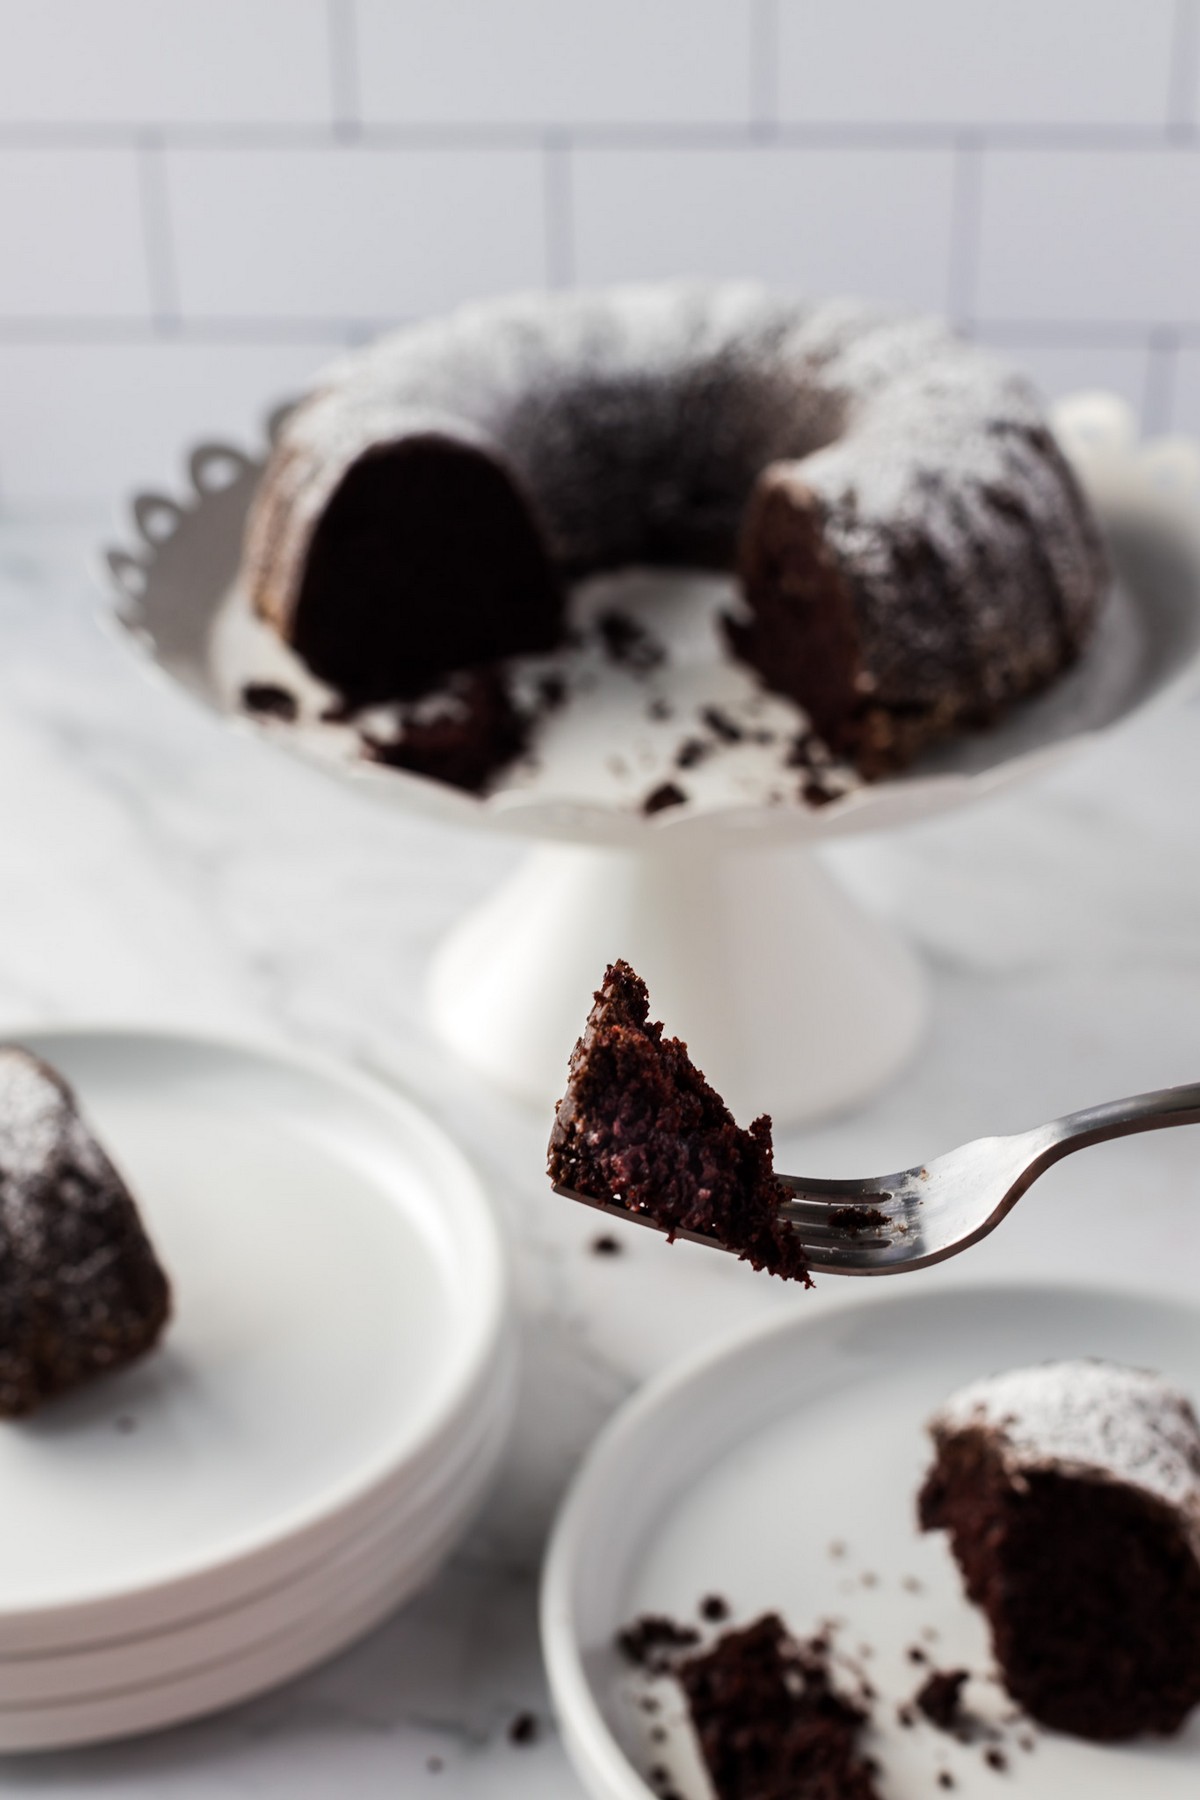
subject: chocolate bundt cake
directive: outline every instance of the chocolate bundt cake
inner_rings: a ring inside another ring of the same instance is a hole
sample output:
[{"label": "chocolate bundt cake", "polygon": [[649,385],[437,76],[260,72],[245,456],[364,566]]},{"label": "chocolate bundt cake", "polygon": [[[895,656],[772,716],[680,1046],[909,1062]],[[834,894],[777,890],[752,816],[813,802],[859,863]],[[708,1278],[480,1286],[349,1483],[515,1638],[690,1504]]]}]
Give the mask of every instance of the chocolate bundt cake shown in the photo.
[{"label": "chocolate bundt cake", "polygon": [[[670,564],[737,570],[743,607],[728,623],[729,646],[771,688],[799,703],[829,747],[870,778],[901,768],[927,743],[961,726],[989,721],[1067,667],[1088,634],[1105,578],[1102,552],[1088,509],[1027,384],[932,320],[885,317],[852,303],[811,304],[773,296],[753,286],[667,286],[503,300],[401,331],[343,359],[284,424],[251,512],[242,573],[253,607],[351,707],[423,696],[451,676],[560,643],[566,584],[623,565]],[[489,752],[499,768],[521,735],[506,728]]]},{"label": "chocolate bundt cake", "polygon": [[1052,1728],[1094,1740],[1120,1740],[1142,1733],[1173,1733],[1200,1699],[1200,1429],[1187,1399],[1155,1374],[1099,1362],[1073,1361],[1014,1371],[975,1383],[956,1394],[930,1423],[937,1454],[919,1497],[922,1528],[947,1530],[969,1596],[986,1614],[1003,1679],[1012,1697],[1033,1716]]},{"label": "chocolate bundt cake", "polygon": [[664,1036],[662,1023],[650,1023],[647,987],[627,963],[619,961],[608,967],[585,1028],[570,1059],[567,1092],[557,1107],[547,1158],[551,1180],[595,1200],[619,1205],[660,1225],[671,1240],[680,1231],[715,1239],[757,1268],[810,1284],[799,1239],[778,1211],[787,1194],[773,1174],[770,1119],[765,1116],[740,1129],[722,1100],[691,1061],[682,1041]]},{"label": "chocolate bundt cake", "polygon": [[52,1068],[24,1049],[0,1046],[0,1418],[27,1414],[46,1399],[99,1373],[126,1364],[153,1346],[168,1319],[170,1289],[144,1230],[133,1197],[81,1117],[71,1089]]}]

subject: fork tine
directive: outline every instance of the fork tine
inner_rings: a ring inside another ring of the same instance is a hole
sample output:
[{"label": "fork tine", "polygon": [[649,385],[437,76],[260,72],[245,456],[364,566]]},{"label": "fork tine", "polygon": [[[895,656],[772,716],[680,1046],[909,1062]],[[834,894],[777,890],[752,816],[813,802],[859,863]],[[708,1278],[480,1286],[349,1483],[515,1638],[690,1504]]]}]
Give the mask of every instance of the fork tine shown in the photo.
[{"label": "fork tine", "polygon": [[[845,1272],[860,1259],[860,1253],[885,1248],[894,1241],[892,1235],[862,1227],[832,1224],[828,1215],[846,1203],[839,1195],[836,1202],[816,1202],[810,1208],[796,1202],[785,1202],[783,1210],[800,1239],[802,1247],[812,1267],[834,1269]],[[618,1203],[600,1200],[559,1183],[551,1185],[555,1193],[621,1221],[639,1224],[666,1235],[666,1228],[648,1214],[629,1209]],[[677,1239],[728,1252],[729,1247],[716,1238],[681,1228],[674,1233]]]}]

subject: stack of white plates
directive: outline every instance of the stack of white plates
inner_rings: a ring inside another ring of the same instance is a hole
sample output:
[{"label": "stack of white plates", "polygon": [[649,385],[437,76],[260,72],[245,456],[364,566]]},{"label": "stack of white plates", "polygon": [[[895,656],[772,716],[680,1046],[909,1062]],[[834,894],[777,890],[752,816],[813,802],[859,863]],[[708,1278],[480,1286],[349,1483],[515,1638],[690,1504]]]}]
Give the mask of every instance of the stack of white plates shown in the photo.
[{"label": "stack of white plates", "polygon": [[297,1674],[366,1631],[432,1575],[482,1503],[506,1435],[515,1387],[503,1262],[492,1219],[474,1176],[453,1147],[416,1109],[380,1086],[322,1063],[255,1049],[153,1034],[56,1031],[23,1037],[74,1085],[88,1117],[134,1189],[175,1292],[175,1314],[162,1345],[139,1364],[50,1404],[29,1420],[0,1425],[0,1750],[28,1750],[115,1737],[180,1721],[247,1697]]}]

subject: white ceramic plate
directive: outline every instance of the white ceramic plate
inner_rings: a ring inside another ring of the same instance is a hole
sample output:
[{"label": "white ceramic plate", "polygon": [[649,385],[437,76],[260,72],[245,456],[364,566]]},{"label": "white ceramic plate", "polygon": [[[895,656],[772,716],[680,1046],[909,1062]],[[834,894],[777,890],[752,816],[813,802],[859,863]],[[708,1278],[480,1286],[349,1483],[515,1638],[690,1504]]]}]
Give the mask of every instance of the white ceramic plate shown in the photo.
[{"label": "white ceramic plate", "polygon": [[287,1582],[385,1519],[404,1493],[435,1477],[477,1412],[502,1335],[507,1293],[496,1231],[475,1176],[442,1134],[403,1098],[334,1066],[262,1049],[137,1032],[59,1032],[23,1038],[64,1072],[136,1193],[175,1287],[176,1313],[162,1347],[141,1362],[0,1431],[0,1655],[65,1650],[156,1630],[234,1605]]},{"label": "white ceramic plate", "polygon": [[68,1650],[0,1659],[0,1744],[4,1737],[7,1714],[107,1697],[142,1686],[181,1679],[220,1661],[239,1656],[345,1601],[352,1588],[390,1590],[411,1570],[424,1570],[431,1545],[448,1541],[469,1520],[492,1477],[507,1436],[515,1393],[515,1360],[508,1346],[496,1364],[496,1380],[483,1398],[479,1417],[436,1479],[404,1497],[385,1521],[286,1583],[239,1606],[207,1613],[166,1630]]},{"label": "white ceramic plate", "polygon": [[[1098,1291],[1046,1286],[956,1290],[839,1307],[806,1320],[801,1297],[795,1318],[752,1333],[660,1380],[629,1403],[592,1449],[557,1523],[543,1580],[542,1631],[549,1676],[570,1754],[595,1800],[648,1800],[644,1771],[662,1764],[685,1800],[709,1795],[671,1683],[659,1685],[665,1711],[650,1715],[637,1704],[647,1691],[613,1650],[616,1630],[647,1611],[694,1621],[701,1596],[719,1592],[743,1622],[776,1608],[802,1636],[830,1617],[842,1620],[837,1641],[854,1654],[870,1646],[869,1677],[878,1692],[876,1752],[884,1768],[887,1800],[929,1800],[941,1769],[951,1770],[961,1800],[1001,1792],[979,1746],[963,1746],[929,1726],[901,1729],[894,1708],[913,1694],[923,1674],[906,1652],[924,1643],[941,1667],[988,1668],[985,1627],[963,1598],[945,1541],[916,1532],[913,1501],[930,1455],[923,1422],[949,1391],[972,1377],[1031,1361],[1092,1354],[1162,1370],[1200,1397],[1200,1313],[1186,1306]],[[1192,1800],[1200,1787],[1200,1712],[1174,1741],[1103,1748],[1038,1731],[1033,1752],[1022,1751],[1011,1726],[1005,1734],[1013,1784],[1024,1800],[1087,1794],[1090,1800]],[[999,1691],[979,1683],[971,1693],[998,1715],[1005,1709]],[[666,1744],[649,1735],[666,1720]]]},{"label": "white ceramic plate", "polygon": [[168,1727],[243,1701],[295,1677],[345,1647],[375,1626],[430,1578],[444,1560],[463,1525],[455,1519],[451,1535],[427,1549],[424,1561],[385,1581],[373,1577],[303,1621],[235,1654],[220,1654],[200,1668],[157,1682],[143,1682],[128,1690],[55,1704],[7,1709],[0,1715],[0,1753],[39,1751],[111,1740]]}]

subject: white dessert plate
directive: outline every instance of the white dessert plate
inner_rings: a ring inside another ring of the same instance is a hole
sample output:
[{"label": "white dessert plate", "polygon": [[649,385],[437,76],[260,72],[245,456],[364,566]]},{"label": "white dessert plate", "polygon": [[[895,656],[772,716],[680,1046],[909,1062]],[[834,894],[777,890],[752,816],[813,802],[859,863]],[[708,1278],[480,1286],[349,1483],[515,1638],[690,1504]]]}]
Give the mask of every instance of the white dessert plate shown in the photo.
[{"label": "white dessert plate", "polygon": [[131,1689],[177,1680],[249,1651],[345,1602],[353,1591],[392,1590],[414,1571],[424,1572],[432,1547],[453,1541],[469,1520],[490,1483],[507,1436],[515,1384],[515,1360],[508,1345],[496,1364],[497,1379],[476,1420],[436,1479],[401,1500],[384,1525],[374,1527],[290,1581],[241,1605],[205,1614],[157,1632],[64,1650],[0,1658],[0,1745],[4,1742],[8,1717],[12,1712],[122,1695]]},{"label": "white dessert plate", "polygon": [[268,1049],[142,1032],[58,1031],[21,1036],[71,1080],[93,1125],[132,1185],[175,1290],[175,1315],[161,1347],[137,1364],[0,1429],[0,1656],[13,1658],[99,1646],[235,1608],[287,1584],[404,1513],[474,1433],[491,1391],[507,1313],[504,1266],[493,1220],[473,1172],[446,1138],[403,1097],[325,1062]]},{"label": "white dessert plate", "polygon": [[219,1653],[200,1668],[159,1681],[146,1681],[119,1692],[77,1698],[57,1705],[15,1707],[0,1713],[0,1753],[40,1751],[105,1741],[165,1728],[241,1702],[293,1678],[342,1649],[376,1625],[435,1573],[453,1545],[447,1540],[431,1546],[422,1564],[415,1564],[400,1576],[364,1583],[302,1621],[234,1654]]},{"label": "white dessert plate", "polygon": [[[776,1609],[801,1637],[836,1619],[835,1644],[859,1664],[877,1693],[873,1742],[888,1800],[928,1800],[946,1769],[961,1800],[1000,1794],[1003,1776],[984,1761],[985,1743],[962,1744],[924,1722],[903,1729],[895,1709],[912,1698],[928,1668],[909,1659],[914,1646],[940,1668],[990,1669],[985,1627],[964,1598],[944,1539],[915,1529],[915,1496],[931,1455],[923,1422],[949,1392],[972,1377],[1039,1360],[1092,1354],[1161,1370],[1200,1397],[1200,1311],[1185,1305],[1089,1289],[1017,1286],[957,1289],[837,1307],[805,1319],[801,1295],[795,1318],[747,1334],[659,1380],[628,1403],[593,1447],[561,1512],[548,1555],[542,1593],[542,1641],[553,1694],[576,1771],[594,1800],[649,1800],[648,1770],[658,1765],[681,1800],[711,1800],[674,1684],[633,1672],[614,1649],[616,1631],[646,1613],[698,1624],[698,1603],[714,1592],[728,1600],[736,1623]],[[1101,1747],[1012,1723],[1007,1699],[995,1683],[977,1679],[968,1689],[969,1703],[994,1720],[1009,1779],[1025,1800],[1087,1794],[1090,1800],[1192,1800],[1200,1784],[1200,1712],[1174,1740]]]}]

